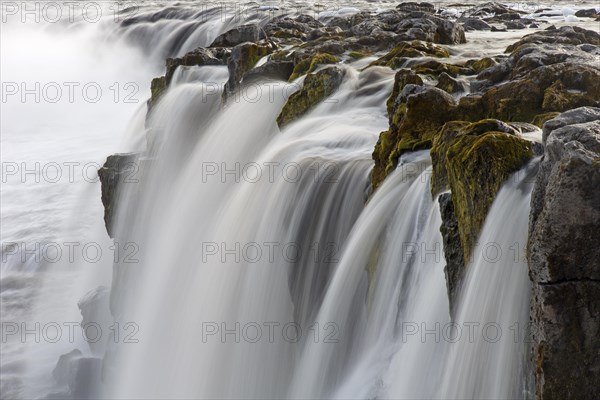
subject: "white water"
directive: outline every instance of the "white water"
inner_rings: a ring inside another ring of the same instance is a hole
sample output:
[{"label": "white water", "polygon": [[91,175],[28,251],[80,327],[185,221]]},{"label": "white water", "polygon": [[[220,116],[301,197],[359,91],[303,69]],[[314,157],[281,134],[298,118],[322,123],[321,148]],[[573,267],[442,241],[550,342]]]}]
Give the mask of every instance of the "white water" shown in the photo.
[{"label": "white water", "polygon": [[[62,98],[58,103],[22,101],[17,96],[2,104],[2,163],[59,164],[64,177],[55,183],[41,173],[9,175],[2,183],[2,243],[57,243],[66,252],[65,242],[96,243],[106,254],[97,262],[88,262],[77,252],[75,261],[42,262],[9,255],[1,270],[1,322],[51,323],[81,322],[77,301],[99,285],[112,286],[115,318],[122,324],[133,321],[140,330],[134,336],[140,342],[108,345],[106,385],[89,384],[89,393],[122,397],[449,397],[522,397],[520,350],[505,342],[496,345],[402,341],[403,328],[413,323],[448,323],[437,205],[428,196],[424,157],[392,175],[364,208],[373,147],[380,132],[388,127],[384,107],[394,72],[380,68],[360,73],[349,67],[344,87],[328,102],[281,133],[273,122],[283,103],[280,84],[273,99],[235,104],[219,112],[219,94],[202,99],[202,82],[226,81],[226,68],[202,68],[180,78],[150,122],[159,139],[152,150],[161,157],[146,166],[147,182],[125,193],[121,230],[139,246],[138,263],[113,270],[112,242],[104,231],[99,185],[93,171],[111,153],[144,149],[145,141],[144,117],[150,79],[163,73],[164,58],[204,45],[235,24],[265,19],[264,14],[236,21],[210,17],[202,25],[182,15],[171,20],[118,28],[108,15],[100,23],[40,24],[11,22],[2,26],[2,82],[60,82],[99,83],[105,93],[98,103]],[[2,344],[2,398],[35,398],[66,390],[50,375],[60,355],[78,347],[86,356],[102,357],[103,350],[91,350],[80,336],[72,343],[64,335],[58,343],[22,341],[17,336]],[[485,274],[485,262],[478,261],[470,268],[458,321],[498,321],[506,335],[513,321],[522,321],[526,276],[520,275],[523,265],[508,264]],[[525,237],[528,196],[515,188],[502,191],[508,210],[494,210],[481,237],[509,246]],[[220,253],[202,264],[203,244],[236,245],[274,243],[299,245],[304,251],[294,259],[278,253],[274,261],[220,260]],[[232,343],[230,334],[222,344],[217,334],[201,341],[208,322],[231,326],[257,323],[263,327],[263,339],[257,343]],[[257,182],[210,176],[202,183],[202,171],[215,163],[247,165],[253,161],[262,166],[263,179]],[[268,322],[297,322],[304,332],[298,344],[290,340],[265,341]],[[420,250],[404,261],[402,244],[409,242],[436,249],[429,257]],[[508,42],[491,43],[484,37],[475,50],[499,54]],[[134,104],[123,101],[128,83],[138,84]],[[264,162],[279,162],[272,182],[264,178],[269,171]],[[147,4],[138,16],[150,16],[164,6]],[[374,263],[378,266],[370,289],[365,268]],[[76,162],[74,180],[68,180],[66,162]],[[296,162],[302,169],[302,179],[282,179],[296,171]],[[483,286],[495,289],[493,301],[483,302],[490,290],[477,293]],[[116,103],[110,88],[116,82],[122,90]],[[504,213],[521,215],[510,225]],[[331,332],[338,343],[323,342]],[[437,389],[431,382],[444,382]]]}]

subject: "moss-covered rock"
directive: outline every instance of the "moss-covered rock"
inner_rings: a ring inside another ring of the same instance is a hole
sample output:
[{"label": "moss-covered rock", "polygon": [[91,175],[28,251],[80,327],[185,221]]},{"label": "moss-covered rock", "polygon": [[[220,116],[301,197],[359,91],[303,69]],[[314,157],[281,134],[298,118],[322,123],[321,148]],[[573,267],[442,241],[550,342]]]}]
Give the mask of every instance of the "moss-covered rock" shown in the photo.
[{"label": "moss-covered rock", "polygon": [[301,89],[290,96],[287,101],[277,119],[277,123],[281,128],[304,114],[310,109],[335,92],[343,82],[344,70],[338,67],[329,67],[314,73],[308,74]]},{"label": "moss-covered rock", "polygon": [[465,92],[466,90],[466,85],[462,82],[454,78],[447,74],[448,73],[442,72],[438,77],[438,83],[436,87],[443,90],[448,93],[452,94],[456,93]]},{"label": "moss-covered rock", "polygon": [[388,114],[389,122],[391,127],[397,127],[404,113],[405,107],[401,107],[401,104],[404,99],[398,97],[407,84],[422,85],[423,81],[419,76],[409,69],[403,69],[398,71],[395,75],[394,83],[392,91],[386,103],[386,107]]},{"label": "moss-covered rock", "polygon": [[421,57],[433,57],[442,58],[449,57],[448,51],[442,47],[427,42],[415,41],[410,42],[403,42],[394,47],[390,52],[371,63],[370,66],[387,66],[393,69],[402,67],[406,58]]},{"label": "moss-covered rock", "polygon": [[560,114],[560,112],[549,112],[547,113],[539,114],[535,116],[532,122],[532,124],[540,128],[542,128],[545,122],[554,118]]},{"label": "moss-covered rock", "polygon": [[564,26],[557,29],[553,25],[545,30],[526,35],[517,42],[507,47],[506,52],[508,53],[512,53],[524,47],[532,44],[537,45],[545,43],[558,44],[569,44],[573,45],[590,44],[600,46],[600,33],[575,26]]},{"label": "moss-covered rock", "polygon": [[276,49],[269,43],[248,43],[250,42],[240,44],[234,47],[228,60],[229,80],[227,81],[223,95],[225,99],[238,90],[240,82],[243,76],[254,67],[261,58],[271,53]]},{"label": "moss-covered rock", "polygon": [[459,65],[451,64],[447,63],[443,63],[436,60],[430,60],[411,67],[417,73],[430,75],[436,77],[440,75],[441,73],[445,73],[453,77],[460,75],[470,75],[474,73],[472,69]]},{"label": "moss-covered rock", "polygon": [[460,135],[464,135],[463,128],[469,126],[469,122],[463,121],[450,121],[443,126],[432,141],[432,145],[430,153],[432,162],[431,190],[433,197],[442,192],[449,189],[446,166],[447,166],[446,154],[455,139]]},{"label": "moss-covered rock", "polygon": [[[440,128],[449,120],[453,119],[453,111],[456,107],[456,103],[452,96],[442,90],[432,87],[413,84],[405,84],[403,88],[393,101],[388,100],[388,112],[391,112],[390,119],[390,129],[381,133],[372,155],[375,163],[371,177],[373,189],[376,189],[386,176],[396,168],[399,156],[406,152],[430,148],[432,140]],[[398,89],[405,81],[415,79],[414,73],[401,71],[398,74],[394,91]]]},{"label": "moss-covered rock", "polygon": [[533,156],[532,143],[518,137],[501,132],[488,132],[480,135],[460,135],[453,140],[446,153],[446,165],[448,182],[452,192],[452,199],[454,207],[466,265],[469,260],[473,249],[490,207],[498,191],[509,176],[523,166]]},{"label": "moss-covered rock", "polygon": [[303,75],[308,74],[316,70],[320,66],[328,64],[337,64],[340,60],[339,58],[333,55],[326,53],[318,53],[313,56],[306,58],[298,63],[294,68],[289,80],[292,81]]},{"label": "moss-covered rock", "polygon": [[155,106],[162,95],[163,95],[167,88],[166,78],[163,76],[155,78],[151,81],[151,97],[148,101],[148,112]]},{"label": "moss-covered rock", "polygon": [[465,67],[471,68],[475,73],[479,73],[484,70],[498,64],[493,58],[487,57],[483,57],[485,58],[469,60],[465,63]]}]

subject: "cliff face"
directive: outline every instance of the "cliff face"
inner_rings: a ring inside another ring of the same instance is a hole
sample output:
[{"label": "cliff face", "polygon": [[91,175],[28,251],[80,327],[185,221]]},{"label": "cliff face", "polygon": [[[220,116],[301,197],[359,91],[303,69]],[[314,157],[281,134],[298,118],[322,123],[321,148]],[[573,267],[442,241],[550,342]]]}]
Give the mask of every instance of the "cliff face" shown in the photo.
[{"label": "cliff face", "polygon": [[536,383],[536,395],[538,399],[596,398],[600,382],[600,109],[584,107],[566,112],[543,124],[545,153],[539,169],[532,196],[528,244],[528,260],[533,289],[531,304],[532,333]]}]

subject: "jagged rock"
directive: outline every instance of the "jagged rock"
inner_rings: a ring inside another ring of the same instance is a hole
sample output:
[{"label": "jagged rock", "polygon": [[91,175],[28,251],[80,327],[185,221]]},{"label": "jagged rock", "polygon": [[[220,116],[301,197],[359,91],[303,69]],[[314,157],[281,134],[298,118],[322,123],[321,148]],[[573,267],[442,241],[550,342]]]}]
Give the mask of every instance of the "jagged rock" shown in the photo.
[{"label": "jagged rock", "polygon": [[310,109],[335,92],[343,82],[344,70],[338,67],[334,66],[328,67],[317,72],[308,74],[304,80],[303,87],[289,97],[277,119],[277,123],[281,128],[304,114]]},{"label": "jagged rock", "polygon": [[209,47],[233,47],[246,42],[255,42],[267,38],[264,30],[255,24],[250,24],[246,25],[242,25],[232,29],[218,36]]},{"label": "jagged rock", "polygon": [[545,152],[538,171],[532,195],[527,254],[532,284],[531,312],[533,327],[533,360],[535,364],[536,398],[594,398],[600,383],[600,277],[600,183],[600,108],[580,108],[566,112],[544,124]]},{"label": "jagged rock", "polygon": [[101,184],[101,189],[102,193],[101,198],[104,208],[104,219],[107,232],[110,237],[114,238],[114,221],[117,211],[118,198],[124,184],[134,184],[138,183],[139,177],[137,173],[139,169],[138,161],[139,157],[139,153],[128,153],[126,154],[117,154],[109,156],[102,168],[98,169],[98,174]]},{"label": "jagged rock", "polygon": [[464,256],[458,229],[458,223],[455,216],[451,193],[442,193],[438,199],[442,222],[440,226],[440,230],[443,240],[443,247],[446,264],[444,270],[449,302],[449,310],[452,317],[455,315],[455,307],[459,291],[465,272]]},{"label": "jagged rock", "polygon": [[476,18],[466,18],[462,23],[463,27],[467,30],[490,30],[491,26],[486,22],[480,19]]},{"label": "jagged rock", "polygon": [[233,48],[228,62],[229,78],[225,86],[223,94],[224,101],[225,100],[239,89],[241,80],[246,73],[252,69],[261,58],[273,52],[275,48],[269,43],[251,43],[247,42],[238,45]]},{"label": "jagged rock", "polygon": [[466,91],[466,87],[464,83],[455,79],[446,73],[444,72],[438,76],[438,83],[436,87],[445,91],[448,93],[452,94]]}]

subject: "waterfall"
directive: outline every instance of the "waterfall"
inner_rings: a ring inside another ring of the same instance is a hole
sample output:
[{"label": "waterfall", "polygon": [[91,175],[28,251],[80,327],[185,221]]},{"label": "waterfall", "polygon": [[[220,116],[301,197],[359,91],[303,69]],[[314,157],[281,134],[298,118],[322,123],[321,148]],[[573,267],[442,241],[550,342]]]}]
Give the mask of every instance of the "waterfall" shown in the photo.
[{"label": "waterfall", "polygon": [[[91,125],[89,121],[106,121],[92,129],[90,143],[104,143],[101,135],[124,139],[120,145],[101,146],[77,155],[101,164],[109,153],[135,150],[133,177],[120,188],[114,241],[137,250],[130,260],[108,258],[97,264],[78,259],[76,272],[66,261],[53,268],[12,258],[2,264],[2,321],[81,321],[78,305],[103,297],[94,315],[109,334],[94,347],[82,340],[45,344],[2,343],[10,376],[2,383],[12,391],[13,372],[26,383],[14,384],[15,397],[59,396],[66,383],[56,384],[51,374],[60,356],[76,348],[100,366],[102,380],[81,373],[81,397],[126,398],[526,398],[531,396],[526,344],[530,288],[524,254],[534,162],[505,183],[490,210],[459,294],[456,316],[451,320],[446,288],[439,205],[430,192],[431,161],[427,150],[402,155],[398,166],[374,193],[370,193],[373,148],[381,132],[389,127],[385,107],[395,75],[388,67],[368,67],[365,60],[344,66],[344,81],[337,92],[280,131],[275,121],[289,94],[303,82],[266,82],[253,86],[244,98],[222,104],[221,88],[230,76],[226,66],[179,67],[167,91],[147,117],[148,81],[164,72],[164,60],[209,44],[220,34],[241,23],[262,23],[271,15],[258,9],[235,19],[184,4],[177,8],[148,3],[117,24],[105,17],[97,26],[47,27],[31,32],[33,42],[49,32],[75,50],[65,53],[64,65],[98,74],[97,60],[110,49],[120,61],[96,78],[106,83],[128,70],[127,79],[140,84],[140,102],[112,114],[108,105],[96,116],[79,109],[69,130],[54,121],[51,108],[40,111],[65,141],[74,140]],[[65,226],[35,238],[46,226],[3,232],[3,240],[68,240],[71,236],[109,248],[113,243],[103,231],[99,184],[82,188],[55,207],[76,216],[85,208],[88,231]],[[49,185],[34,205],[9,185],[2,191],[18,212],[56,201],[57,193]],[[28,121],[28,111],[16,106],[14,118],[3,122],[2,130],[20,132],[21,120]],[[70,149],[45,148],[51,137],[36,152],[55,152],[60,161],[69,161]],[[86,48],[90,40],[98,41],[98,55]],[[477,322],[474,340],[469,340],[470,323]],[[23,56],[22,52],[9,48],[10,59]],[[85,34],[74,41],[70,35],[76,29]],[[31,223],[48,222],[36,214]],[[15,155],[30,150],[16,146]],[[27,366],[21,352],[33,361]]]}]

